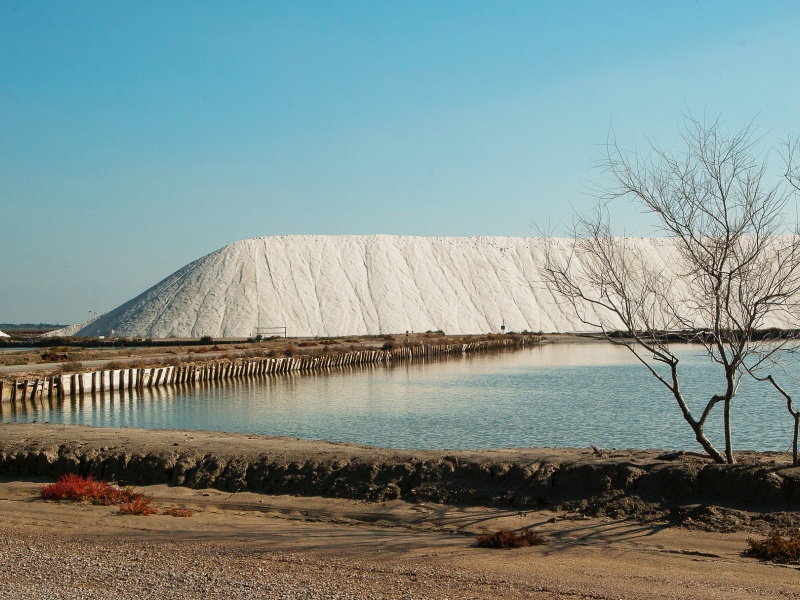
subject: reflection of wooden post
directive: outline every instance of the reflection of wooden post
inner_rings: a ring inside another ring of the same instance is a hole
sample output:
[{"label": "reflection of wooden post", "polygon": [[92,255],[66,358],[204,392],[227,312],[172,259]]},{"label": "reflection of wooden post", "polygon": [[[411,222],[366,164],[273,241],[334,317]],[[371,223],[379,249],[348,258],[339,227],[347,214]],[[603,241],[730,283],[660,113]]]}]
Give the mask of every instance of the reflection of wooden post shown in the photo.
[{"label": "reflection of wooden post", "polygon": [[36,409],[36,396],[38,389],[39,379],[37,378],[34,382],[32,386],[30,398],[31,405],[34,410]]}]

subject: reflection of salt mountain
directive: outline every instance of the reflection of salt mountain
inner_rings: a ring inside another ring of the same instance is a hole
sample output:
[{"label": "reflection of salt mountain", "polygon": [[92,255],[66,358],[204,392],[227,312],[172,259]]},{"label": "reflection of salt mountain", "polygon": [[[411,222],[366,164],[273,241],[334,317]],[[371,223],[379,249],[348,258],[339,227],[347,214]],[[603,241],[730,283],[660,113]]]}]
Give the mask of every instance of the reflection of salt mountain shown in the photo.
[{"label": "reflection of salt mountain", "polygon": [[[450,334],[498,332],[504,321],[507,329],[551,332],[585,330],[568,305],[555,299],[545,286],[539,272],[544,256],[544,241],[536,238],[483,237],[465,238],[385,236],[302,236],[259,237],[237,242],[194,261],[135,298],[79,329],[77,336],[112,335],[134,337],[251,336],[258,327],[287,326],[289,336],[323,336],[392,333],[441,329]],[[656,268],[668,272],[675,252],[669,242],[662,239],[640,239],[632,241]],[[572,243],[559,239],[555,251],[567,253]]]}]

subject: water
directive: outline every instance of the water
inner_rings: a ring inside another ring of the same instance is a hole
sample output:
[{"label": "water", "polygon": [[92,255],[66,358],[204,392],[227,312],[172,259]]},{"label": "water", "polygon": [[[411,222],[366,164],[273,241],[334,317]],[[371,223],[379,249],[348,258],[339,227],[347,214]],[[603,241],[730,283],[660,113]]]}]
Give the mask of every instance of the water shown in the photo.
[{"label": "water", "polygon": [[[96,426],[216,430],[352,442],[392,448],[461,449],[516,447],[574,447],[700,449],[671,394],[641,367],[626,349],[603,344],[552,344],[514,352],[458,358],[427,364],[409,364],[393,367],[367,367],[299,375],[291,374],[178,388],[167,388],[136,393],[83,399],[82,403],[66,401],[60,406],[10,415],[7,403],[3,421],[76,423]],[[745,382],[734,400],[733,427],[735,450],[787,450],[791,444],[792,422],[781,399],[767,385]],[[700,348],[683,347],[681,365],[687,367],[683,388],[696,414],[709,395],[722,389],[706,387],[716,371]],[[722,405],[717,405],[706,428],[717,448],[722,447]]]}]

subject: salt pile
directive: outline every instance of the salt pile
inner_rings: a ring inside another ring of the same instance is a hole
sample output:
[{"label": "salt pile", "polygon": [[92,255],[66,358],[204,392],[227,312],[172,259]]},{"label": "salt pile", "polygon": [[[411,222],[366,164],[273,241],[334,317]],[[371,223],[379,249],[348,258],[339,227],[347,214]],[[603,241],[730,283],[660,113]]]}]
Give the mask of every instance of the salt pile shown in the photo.
[{"label": "salt pile", "polygon": [[80,331],[96,320],[97,319],[91,319],[86,321],[55,330],[42,334],[42,337],[60,337],[81,336]]},{"label": "salt pile", "polygon": [[0,332],[0,338],[8,338],[11,337],[7,334],[1,331]]},{"label": "salt pile", "polygon": [[[123,305],[70,333],[81,336],[166,337],[249,337],[259,328],[286,326],[289,336],[340,336],[444,330],[448,334],[498,333],[504,323],[507,331],[558,332],[587,330],[567,304],[552,295],[539,274],[544,258],[545,241],[539,238],[486,237],[455,238],[375,235],[365,236],[322,236],[302,235],[255,238],[236,242],[196,260]],[[674,247],[665,239],[638,239],[633,241],[656,268],[669,273],[674,257]],[[571,240],[556,240],[555,252],[567,253]]]}]

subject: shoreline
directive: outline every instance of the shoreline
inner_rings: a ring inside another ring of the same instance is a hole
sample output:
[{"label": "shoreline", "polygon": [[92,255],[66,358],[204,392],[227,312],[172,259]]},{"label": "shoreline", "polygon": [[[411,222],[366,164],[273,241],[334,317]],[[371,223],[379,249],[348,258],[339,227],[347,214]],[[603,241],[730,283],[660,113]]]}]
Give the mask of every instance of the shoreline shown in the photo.
[{"label": "shoreline", "polygon": [[[242,346],[223,352],[216,345],[197,354],[179,354],[171,356],[150,357],[150,366],[145,366],[138,360],[94,361],[96,369],[88,368],[80,362],[53,363],[39,362],[16,372],[15,367],[0,367],[0,416],[4,413],[3,400],[7,400],[8,410],[15,411],[19,403],[23,409],[28,403],[35,409],[47,402],[50,406],[69,397],[73,401],[100,394],[124,396],[156,387],[191,385],[223,380],[264,377],[291,372],[307,373],[373,364],[380,365],[435,361],[481,353],[512,351],[543,344],[543,336],[508,334],[504,336],[421,338],[396,342],[394,336],[383,336],[383,344],[377,344],[375,339],[348,340],[362,345],[338,346],[314,342],[284,343],[284,347]],[[69,357],[50,351],[41,357]]]},{"label": "shoreline", "polygon": [[[610,451],[554,448],[469,451],[397,451],[350,444],[201,431],[105,429],[74,425],[0,424],[0,535],[11,543],[0,549],[0,588],[15,598],[266,598],[283,599],[494,598],[550,600],[592,598],[723,600],[746,597],[773,599],[798,598],[798,566],[766,563],[744,556],[748,537],[773,528],[800,527],[800,469],[790,469],[786,453],[740,453],[741,464],[730,467],[689,455],[659,460],[660,451]],[[39,488],[67,471],[134,485],[162,507],[184,507],[194,512],[190,517],[120,515],[117,508],[41,500]],[[532,528],[549,542],[545,545],[515,550],[490,550],[473,547],[479,533]],[[711,492],[734,495],[736,501],[708,498]],[[785,491],[791,502],[774,504]]]},{"label": "shoreline", "polygon": [[54,478],[69,472],[132,485],[168,484],[196,489],[211,488],[231,493],[249,492],[273,495],[313,496],[379,502],[396,500],[523,510],[561,510],[584,515],[691,525],[712,530],[742,530],[765,531],[771,527],[800,526],[800,468],[792,468],[789,454],[776,452],[737,452],[738,465],[720,465],[691,453],[666,453],[656,450],[609,450],[565,448],[504,449],[467,451],[395,450],[353,444],[209,431],[118,428],[109,429],[75,425],[5,423],[0,426],[0,476],[15,478],[37,476]]}]

